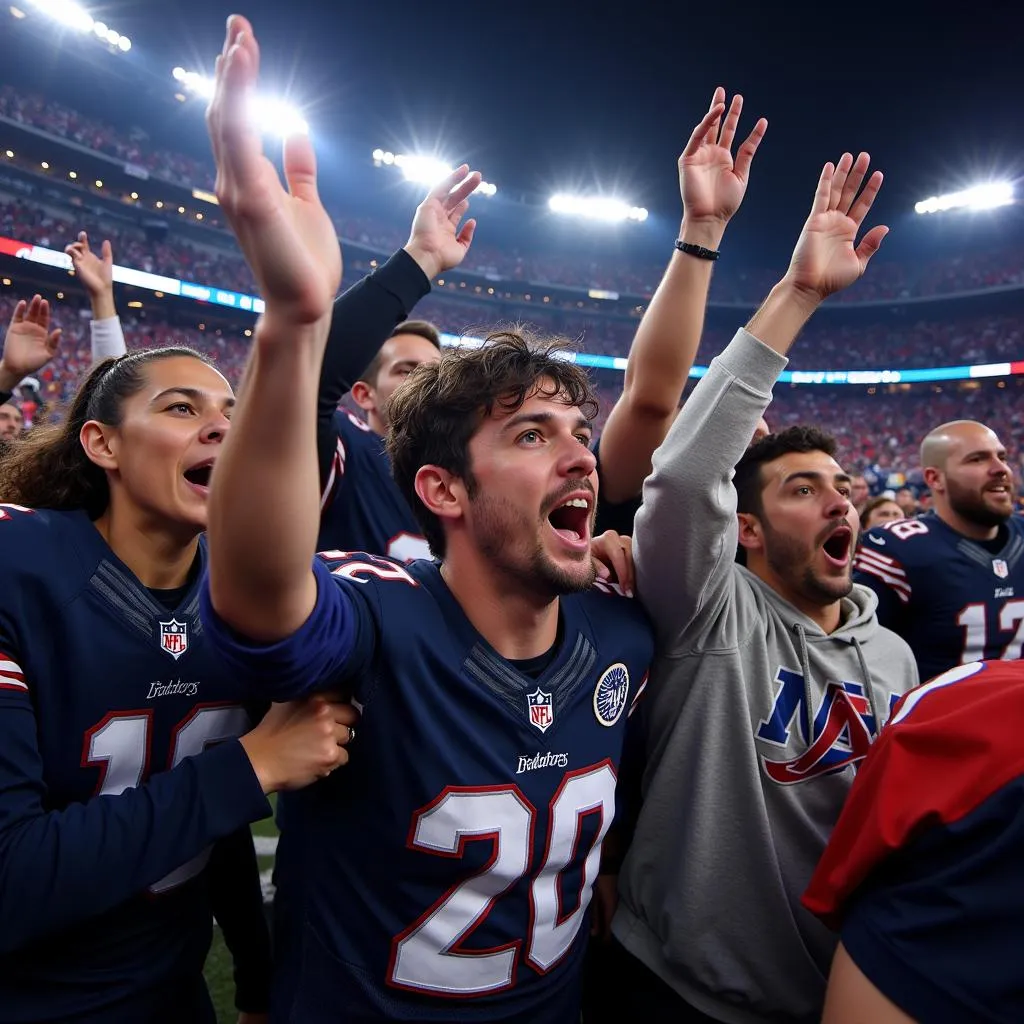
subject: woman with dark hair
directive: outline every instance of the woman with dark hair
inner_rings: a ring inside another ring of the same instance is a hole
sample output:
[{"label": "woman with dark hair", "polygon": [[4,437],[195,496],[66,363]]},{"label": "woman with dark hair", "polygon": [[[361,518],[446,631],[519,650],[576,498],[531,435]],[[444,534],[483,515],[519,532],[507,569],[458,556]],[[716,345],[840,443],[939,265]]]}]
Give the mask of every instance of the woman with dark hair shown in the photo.
[{"label": "woman with dark hair", "polygon": [[102,1022],[106,1024],[201,1024],[215,1019],[202,975],[215,912],[235,957],[240,1020],[263,1020],[270,963],[249,823],[270,814],[266,793],[306,785],[345,762],[355,711],[321,697],[300,704],[275,705],[254,730],[228,672],[203,635],[197,614],[210,476],[229,426],[234,397],[228,381],[198,353],[183,347],[136,352],[98,364],[83,382],[62,425],[39,428],[12,445],[0,471],[0,743],[0,1017],[5,1022]]}]

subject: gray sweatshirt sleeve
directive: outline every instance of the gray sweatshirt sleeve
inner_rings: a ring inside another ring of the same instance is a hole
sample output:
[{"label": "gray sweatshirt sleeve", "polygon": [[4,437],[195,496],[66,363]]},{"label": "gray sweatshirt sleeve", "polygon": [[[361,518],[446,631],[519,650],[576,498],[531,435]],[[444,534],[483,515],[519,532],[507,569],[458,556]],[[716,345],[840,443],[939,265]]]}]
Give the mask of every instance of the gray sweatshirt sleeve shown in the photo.
[{"label": "gray sweatshirt sleeve", "polygon": [[693,391],[653,459],[653,471],[643,486],[643,503],[635,519],[633,546],[638,594],[655,625],[661,651],[667,653],[677,648],[687,628],[705,608],[719,604],[735,570],[734,562],[737,540],[736,493],[732,483],[733,470],[749,443],[758,420],[770,402],[772,388],[788,361],[741,328]]}]

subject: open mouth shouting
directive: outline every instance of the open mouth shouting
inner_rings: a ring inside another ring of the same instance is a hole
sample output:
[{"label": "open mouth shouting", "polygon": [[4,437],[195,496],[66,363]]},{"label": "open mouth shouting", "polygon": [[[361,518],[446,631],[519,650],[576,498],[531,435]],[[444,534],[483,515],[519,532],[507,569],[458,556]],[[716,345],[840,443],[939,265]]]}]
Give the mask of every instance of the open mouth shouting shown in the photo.
[{"label": "open mouth shouting", "polygon": [[849,566],[854,537],[852,530],[848,524],[844,523],[837,527],[826,537],[821,546],[828,564],[830,568],[841,569]]},{"label": "open mouth shouting", "polygon": [[590,491],[577,491],[561,500],[549,513],[547,517],[548,523],[563,545],[573,553],[589,552],[591,540],[591,522],[595,496]]},{"label": "open mouth shouting", "polygon": [[186,482],[192,490],[204,498],[208,497],[210,479],[215,460],[214,458],[208,458],[186,469],[183,474]]}]

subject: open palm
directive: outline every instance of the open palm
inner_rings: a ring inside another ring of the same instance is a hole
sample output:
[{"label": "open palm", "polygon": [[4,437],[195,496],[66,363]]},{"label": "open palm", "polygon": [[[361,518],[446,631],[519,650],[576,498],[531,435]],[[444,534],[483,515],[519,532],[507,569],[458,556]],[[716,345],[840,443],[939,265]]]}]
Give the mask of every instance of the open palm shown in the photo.
[{"label": "open palm", "polygon": [[17,303],[5,336],[2,355],[2,365],[7,374],[19,379],[36,372],[52,360],[57,351],[61,333],[61,328],[50,329],[50,304],[38,294],[32,297],[31,303],[22,300]]},{"label": "open palm", "polygon": [[90,247],[86,231],[80,231],[77,241],[66,246],[64,251],[70,257],[76,274],[91,295],[111,290],[113,286],[112,246],[109,240],[104,240],[101,245],[100,256],[93,252]]},{"label": "open palm", "polygon": [[282,186],[275,168],[263,152],[260,134],[248,115],[259,67],[259,49],[251,26],[245,18],[233,14],[222,54],[216,59],[215,94],[206,115],[217,167],[216,194],[268,305],[293,322],[311,324],[330,315],[332,303],[340,283],[342,267],[341,254],[336,232],[317,192],[315,155],[308,136],[293,135],[285,141],[283,160],[287,191]]},{"label": "open palm", "polygon": [[466,164],[457,168],[433,187],[417,208],[412,224],[410,236],[405,248],[420,264],[428,278],[459,266],[469,250],[476,228],[476,220],[471,218],[461,225],[462,218],[468,209],[470,197],[480,184],[481,176],[477,171],[470,172]]},{"label": "open palm", "polygon": [[888,231],[887,227],[879,225],[869,230],[856,245],[856,236],[879,191],[883,180],[881,172],[875,171],[861,190],[871,160],[867,153],[861,153],[856,161],[846,152],[835,166],[828,162],[823,169],[810,213],[796,245],[787,276],[794,285],[823,299],[849,286],[860,278]]},{"label": "open palm", "polygon": [[690,222],[713,220],[726,223],[740,206],[747,188],[750,165],[767,128],[767,120],[760,118],[748,137],[740,147],[734,160],[732,149],[743,103],[743,97],[735,94],[723,124],[722,115],[725,111],[725,90],[720,87],[715,90],[709,110],[692,134],[678,161],[681,193],[685,215]]}]

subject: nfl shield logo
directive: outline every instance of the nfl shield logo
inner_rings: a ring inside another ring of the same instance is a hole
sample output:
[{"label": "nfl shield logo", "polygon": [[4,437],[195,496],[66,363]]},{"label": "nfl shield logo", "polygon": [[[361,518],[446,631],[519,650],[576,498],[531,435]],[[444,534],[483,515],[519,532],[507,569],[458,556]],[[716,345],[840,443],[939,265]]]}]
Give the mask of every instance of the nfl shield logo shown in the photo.
[{"label": "nfl shield logo", "polygon": [[1008,567],[1006,562],[1001,559],[993,559],[992,566],[994,572],[997,577],[1004,579],[1008,577]]},{"label": "nfl shield logo", "polygon": [[160,630],[160,647],[176,660],[186,652],[188,645],[187,624],[172,620],[159,622]]},{"label": "nfl shield logo", "polygon": [[539,688],[535,691],[527,695],[530,723],[544,733],[553,723],[553,706],[552,695],[543,691]]}]

